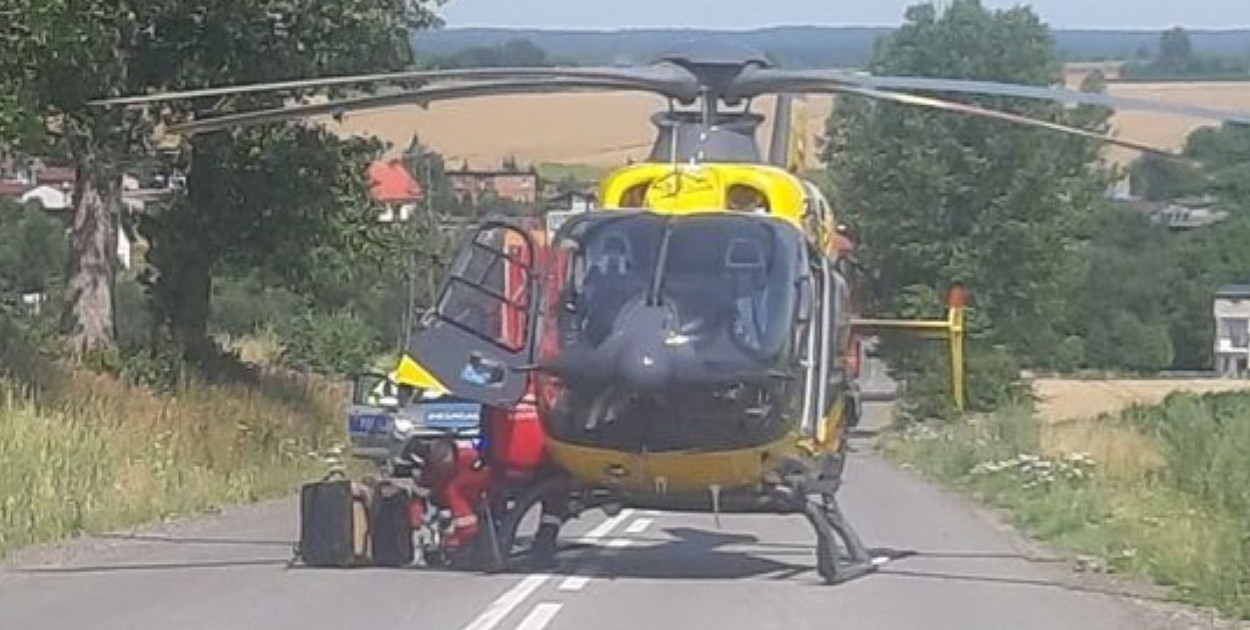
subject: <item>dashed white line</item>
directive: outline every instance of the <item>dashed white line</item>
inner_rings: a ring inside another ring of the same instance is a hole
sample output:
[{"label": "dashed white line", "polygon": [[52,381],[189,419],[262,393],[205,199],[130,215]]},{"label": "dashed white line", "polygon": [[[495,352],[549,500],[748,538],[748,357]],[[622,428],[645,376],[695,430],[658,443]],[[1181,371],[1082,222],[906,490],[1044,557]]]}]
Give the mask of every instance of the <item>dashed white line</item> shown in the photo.
[{"label": "dashed white line", "polygon": [[630,509],[625,509],[615,516],[605,520],[583,537],[586,540],[593,540],[605,537],[615,528],[621,523],[633,516],[634,510]]},{"label": "dashed white line", "polygon": [[515,629],[518,630],[542,630],[554,618],[561,608],[563,604],[547,602],[543,602],[536,605]]},{"label": "dashed white line", "polygon": [[559,586],[559,591],[580,591],[588,584],[591,578],[589,576],[581,575],[574,575],[565,579]]},{"label": "dashed white line", "polygon": [[[535,574],[526,577],[494,601],[475,619],[462,630],[493,630],[508,614],[522,603],[552,576],[547,574]],[[561,608],[561,604],[544,602],[536,605],[515,630],[541,630],[554,618]],[[582,541],[599,545],[603,543],[603,539],[624,522],[633,517],[634,510],[626,509],[601,523],[581,538]],[[574,575],[565,579],[558,588],[562,591],[580,591],[588,584],[591,578],[583,575]],[[627,531],[631,533],[639,533],[652,523],[654,519],[644,518],[632,523]],[[629,546],[630,541],[626,539],[613,539],[606,542],[606,547],[615,550]]]},{"label": "dashed white line", "polygon": [[641,533],[655,521],[651,518],[638,518],[627,527],[625,531],[628,534],[637,534]]},{"label": "dashed white line", "polygon": [[620,550],[631,545],[632,541],[628,539],[613,539],[608,542],[606,546],[608,548],[603,551],[604,555],[613,556],[617,555]]},{"label": "dashed white line", "polygon": [[[472,622],[463,630],[491,630],[497,625],[515,608],[551,577],[546,574],[533,574],[525,578],[494,601]],[[550,615],[555,615],[554,610]],[[550,621],[550,617],[544,623]]]}]

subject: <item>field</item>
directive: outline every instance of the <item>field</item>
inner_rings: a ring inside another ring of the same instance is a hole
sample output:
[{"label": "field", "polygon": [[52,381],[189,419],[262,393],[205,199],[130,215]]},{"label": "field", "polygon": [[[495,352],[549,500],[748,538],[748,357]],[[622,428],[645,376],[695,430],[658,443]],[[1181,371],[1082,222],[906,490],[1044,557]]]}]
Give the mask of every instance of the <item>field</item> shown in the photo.
[{"label": "field", "polygon": [[1203,379],[1086,380],[1066,379],[1040,379],[1034,382],[1034,390],[1039,398],[1038,410],[1040,450],[1043,454],[1058,457],[1075,452],[1089,453],[1109,474],[1130,476],[1162,466],[1164,462],[1157,446],[1138,432],[1115,420],[1117,415],[1132,407],[1160,405],[1173,393],[1182,392],[1199,394],[1250,390],[1250,382],[1235,380]]},{"label": "field", "polygon": [[[412,105],[351,114],[331,127],[342,133],[377,135],[401,151],[416,133],[427,144],[446,155],[453,168],[464,162],[475,168],[492,168],[507,156],[514,156],[523,164],[581,164],[613,166],[646,157],[653,132],[648,117],[665,106],[665,100],[649,94],[580,94],[558,95],[500,96],[431,105],[427,111]],[[1250,110],[1250,82],[1217,83],[1112,83],[1111,94],[1231,109]],[[1113,123],[1117,135],[1173,149],[1181,148],[1188,134],[1208,121],[1149,113],[1132,112],[1118,114]],[[831,98],[822,96],[809,98],[809,118],[812,132],[820,132],[832,109]],[[1127,149],[1109,149],[1108,156],[1114,163],[1125,164],[1136,156]],[[768,117],[772,110],[773,99],[759,99],[752,109]],[[1081,69],[1072,69],[1068,81],[1078,82]],[[760,145],[768,146],[767,121]]]},{"label": "field", "polygon": [[1056,378],[1052,379],[1039,379],[1034,382],[1035,392],[1040,398],[1038,409],[1039,417],[1051,424],[1117,413],[1134,404],[1158,404],[1172,392],[1210,393],[1215,392],[1250,390],[1250,382],[1237,380],[1207,379],[1154,379],[1132,380],[1125,379],[1085,380]]},{"label": "field", "polygon": [[987,503],[1005,509],[1019,528],[1077,555],[1078,565],[1088,570],[1123,573],[1169,587],[1172,597],[1214,608],[1233,618],[1250,619],[1250,542],[1244,535],[1250,525],[1250,469],[1244,465],[1250,446],[1250,383],[1227,381],[1052,381],[1036,383],[1043,404],[1036,414],[1026,409],[1010,409],[957,422],[910,424],[888,436],[879,444],[889,457]]}]

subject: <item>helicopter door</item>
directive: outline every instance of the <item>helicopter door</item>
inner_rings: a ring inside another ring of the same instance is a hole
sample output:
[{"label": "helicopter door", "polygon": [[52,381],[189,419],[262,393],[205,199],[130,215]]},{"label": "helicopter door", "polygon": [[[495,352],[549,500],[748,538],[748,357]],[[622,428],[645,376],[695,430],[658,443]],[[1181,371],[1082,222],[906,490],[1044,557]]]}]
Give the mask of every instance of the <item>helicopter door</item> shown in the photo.
[{"label": "helicopter door", "polygon": [[493,406],[512,406],[526,394],[528,382],[527,366],[532,363],[538,306],[534,242],[526,231],[503,221],[488,221],[477,230],[470,241],[457,253],[434,308],[424,317],[422,329],[413,336],[410,352],[456,396]]}]

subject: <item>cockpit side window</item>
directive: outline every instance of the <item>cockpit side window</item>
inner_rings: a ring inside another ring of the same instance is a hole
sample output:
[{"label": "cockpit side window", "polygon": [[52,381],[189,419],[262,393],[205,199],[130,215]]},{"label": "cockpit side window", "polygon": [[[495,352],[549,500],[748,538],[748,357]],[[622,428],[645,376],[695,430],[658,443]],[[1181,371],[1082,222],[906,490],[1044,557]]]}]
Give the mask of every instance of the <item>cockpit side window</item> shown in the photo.
[{"label": "cockpit side window", "polygon": [[619,206],[625,208],[641,208],[645,207],[646,195],[651,183],[649,180],[635,185],[626,190],[621,196]]},{"label": "cockpit side window", "polygon": [[726,194],[726,206],[729,210],[753,213],[767,213],[771,210],[767,196],[755,188],[747,185],[736,184],[730,186]]},{"label": "cockpit side window", "polygon": [[584,342],[595,345],[601,342],[611,330],[621,308],[630,301],[645,293],[653,273],[664,224],[661,218],[652,216],[609,217],[596,224],[590,224],[576,237],[576,250],[571,259],[571,281],[566,286],[566,295],[563,301],[566,305],[568,329],[579,331]]}]

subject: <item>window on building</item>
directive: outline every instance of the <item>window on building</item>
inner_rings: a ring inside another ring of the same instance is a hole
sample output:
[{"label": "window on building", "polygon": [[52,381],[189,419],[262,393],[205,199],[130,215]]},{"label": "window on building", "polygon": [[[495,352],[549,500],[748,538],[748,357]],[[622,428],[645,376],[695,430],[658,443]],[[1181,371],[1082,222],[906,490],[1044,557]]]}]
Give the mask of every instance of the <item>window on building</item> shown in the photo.
[{"label": "window on building", "polygon": [[1230,344],[1233,348],[1242,349],[1250,348],[1250,319],[1244,318],[1225,318],[1220,320],[1220,328],[1219,332],[1221,339],[1228,339]]}]

